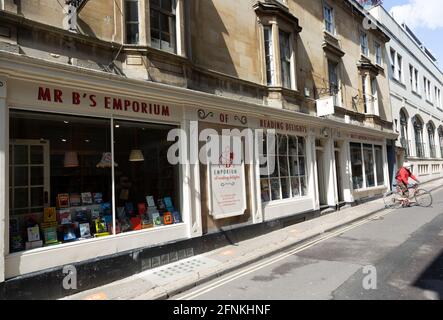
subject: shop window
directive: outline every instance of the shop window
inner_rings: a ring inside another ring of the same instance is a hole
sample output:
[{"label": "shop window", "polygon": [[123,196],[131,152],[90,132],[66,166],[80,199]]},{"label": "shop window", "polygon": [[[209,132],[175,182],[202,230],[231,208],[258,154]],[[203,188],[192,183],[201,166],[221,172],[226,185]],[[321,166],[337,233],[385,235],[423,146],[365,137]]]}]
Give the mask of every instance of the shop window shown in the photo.
[{"label": "shop window", "polygon": [[376,145],[374,146],[375,154],[376,171],[377,175],[377,185],[380,186],[384,185],[385,184],[384,175],[384,166],[383,155],[383,151],[381,146]]},{"label": "shop window", "polygon": [[359,189],[363,188],[363,166],[361,148],[361,144],[355,143],[351,143],[350,146],[351,159],[352,169],[352,173],[353,189]]},{"label": "shop window", "polygon": [[275,148],[270,148],[269,143],[264,138],[264,156],[268,158],[269,163],[275,160],[275,170],[266,174],[261,176],[261,184],[262,202],[266,202],[299,197],[307,195],[307,189],[306,185],[307,181],[306,174],[305,149],[305,138],[287,135],[277,135],[276,140]]},{"label": "shop window", "polygon": [[[91,118],[17,111],[10,110],[10,125],[9,166],[10,178],[9,189],[10,253],[45,246],[50,246],[87,239],[103,237],[124,232],[160,227],[181,222],[179,175],[178,166],[168,165],[167,152],[171,142],[167,142],[167,135],[172,126],[167,126],[125,121],[114,121],[113,127],[110,119]],[[110,144],[114,136],[114,149]]]},{"label": "shop window", "polygon": [[112,179],[111,166],[102,161],[111,150],[110,135],[110,120],[73,117],[62,115],[50,115],[27,112],[11,111],[10,115],[10,181],[10,251],[14,252],[37,247],[53,245],[92,237],[109,235],[113,226],[111,205],[112,197]]},{"label": "shop window", "polygon": [[369,144],[354,143],[350,143],[353,189],[356,190],[378,186],[382,186],[385,184],[384,173],[384,165],[383,150],[382,146]]},{"label": "shop window", "polygon": [[154,223],[158,226],[174,222],[172,215],[169,222],[165,216],[166,212],[177,215],[180,208],[179,194],[180,192],[178,167],[168,163],[167,152],[171,144],[166,138],[169,131],[174,128],[173,126],[121,121],[114,121],[114,141],[115,162],[119,165],[115,169],[115,194],[116,216],[116,233],[140,230],[144,228],[152,228]]},{"label": "shop window", "polygon": [[139,44],[140,38],[140,34],[139,11],[139,0],[125,0],[125,16],[126,38],[126,44]]},{"label": "shop window", "polygon": [[366,187],[374,187],[376,184],[375,180],[374,163],[374,156],[372,148],[372,145],[366,145],[366,143],[363,147],[364,164],[366,177]]},{"label": "shop window", "polygon": [[177,0],[150,0],[150,17],[151,39],[151,46],[158,49],[174,53],[176,52],[176,14]]}]

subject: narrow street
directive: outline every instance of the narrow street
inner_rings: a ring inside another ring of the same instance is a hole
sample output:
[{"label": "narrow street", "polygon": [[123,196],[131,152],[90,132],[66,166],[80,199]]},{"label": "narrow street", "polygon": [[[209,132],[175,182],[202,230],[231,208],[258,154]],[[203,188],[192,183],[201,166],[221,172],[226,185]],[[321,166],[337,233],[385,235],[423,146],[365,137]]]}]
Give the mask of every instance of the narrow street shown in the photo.
[{"label": "narrow street", "polygon": [[[256,299],[263,300],[286,299],[383,299],[443,299],[443,189],[433,193],[434,203],[431,208],[422,208],[414,207],[392,211],[387,211],[385,215],[351,229],[343,231],[336,236],[320,242],[279,259],[269,258],[267,263],[263,261],[256,264],[256,268],[247,267],[195,288],[172,298],[182,300],[215,300],[220,299],[235,300]],[[376,278],[376,288],[365,289],[363,284],[369,275]]]}]

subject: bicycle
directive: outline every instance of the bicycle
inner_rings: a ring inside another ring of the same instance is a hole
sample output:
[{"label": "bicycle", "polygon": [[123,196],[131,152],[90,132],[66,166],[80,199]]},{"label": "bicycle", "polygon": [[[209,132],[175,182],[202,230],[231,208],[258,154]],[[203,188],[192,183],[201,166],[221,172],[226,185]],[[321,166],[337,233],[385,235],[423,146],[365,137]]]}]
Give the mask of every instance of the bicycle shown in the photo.
[{"label": "bicycle", "polygon": [[433,204],[433,199],[431,193],[424,189],[419,189],[419,184],[416,184],[408,186],[408,190],[409,196],[407,197],[404,195],[400,187],[397,185],[395,191],[389,191],[384,194],[384,199],[385,207],[390,209],[403,207],[407,207],[414,203],[413,198],[416,204],[421,207],[429,207]]}]

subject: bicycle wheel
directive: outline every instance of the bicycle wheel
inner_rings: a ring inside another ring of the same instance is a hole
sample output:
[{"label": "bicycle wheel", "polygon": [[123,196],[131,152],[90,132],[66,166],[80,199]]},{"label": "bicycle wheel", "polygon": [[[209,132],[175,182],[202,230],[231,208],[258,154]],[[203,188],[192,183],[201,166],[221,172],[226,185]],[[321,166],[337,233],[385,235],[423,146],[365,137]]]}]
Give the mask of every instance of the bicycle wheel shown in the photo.
[{"label": "bicycle wheel", "polygon": [[420,207],[429,207],[431,206],[433,202],[432,195],[428,191],[421,189],[420,189],[415,192],[415,196],[416,202]]},{"label": "bicycle wheel", "polygon": [[399,208],[402,204],[400,197],[398,193],[393,191],[391,191],[384,194],[384,199],[385,207],[388,208],[392,209],[395,208]]}]

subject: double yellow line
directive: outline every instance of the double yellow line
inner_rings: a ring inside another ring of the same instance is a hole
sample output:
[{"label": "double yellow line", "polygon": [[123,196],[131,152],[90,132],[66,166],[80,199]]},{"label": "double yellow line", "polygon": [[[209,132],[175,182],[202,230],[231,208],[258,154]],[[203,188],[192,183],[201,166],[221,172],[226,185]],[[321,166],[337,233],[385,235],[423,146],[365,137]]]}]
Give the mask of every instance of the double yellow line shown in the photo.
[{"label": "double yellow line", "polygon": [[325,241],[335,237],[343,233],[372,221],[376,220],[394,211],[395,210],[390,209],[353,223],[328,234],[319,237],[301,245],[291,250],[259,263],[257,263],[250,267],[240,270],[240,271],[222,278],[201,288],[177,298],[176,300],[191,300],[237,279],[256,271],[276,263],[289,257],[295,254],[305,250]]}]

